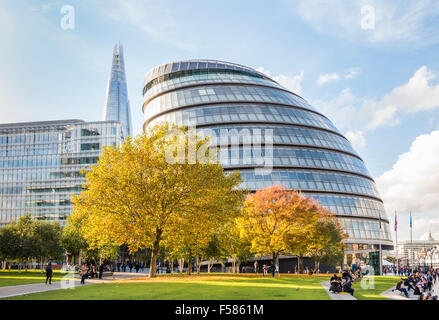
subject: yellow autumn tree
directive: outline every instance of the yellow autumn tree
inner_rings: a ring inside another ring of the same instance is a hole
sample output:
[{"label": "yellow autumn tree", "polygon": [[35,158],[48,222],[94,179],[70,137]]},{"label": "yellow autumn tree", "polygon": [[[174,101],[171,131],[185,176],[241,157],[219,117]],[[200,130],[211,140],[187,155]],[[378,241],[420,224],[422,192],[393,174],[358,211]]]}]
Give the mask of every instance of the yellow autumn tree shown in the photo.
[{"label": "yellow autumn tree", "polygon": [[104,246],[109,244],[118,245],[127,244],[131,253],[149,247],[152,251],[149,277],[155,277],[158,252],[161,244],[174,244],[177,238],[182,237],[178,230],[186,230],[191,227],[195,230],[201,230],[204,224],[208,230],[213,222],[208,218],[211,213],[214,221],[224,213],[225,216],[240,204],[240,197],[236,189],[240,181],[239,174],[225,174],[216,159],[216,153],[208,147],[208,139],[197,136],[194,140],[185,128],[171,128],[164,123],[133,139],[127,137],[122,146],[105,147],[98,163],[86,175],[85,191],[73,198],[74,208],[73,214],[82,218],[82,231],[91,248]]},{"label": "yellow autumn tree", "polygon": [[318,221],[314,227],[313,234],[308,244],[307,253],[315,261],[315,271],[319,270],[320,262],[329,265],[335,265],[341,262],[344,254],[344,250],[346,246],[342,241],[349,236],[343,231],[341,226],[332,214],[330,213]]},{"label": "yellow autumn tree", "polygon": [[183,253],[188,263],[187,274],[191,273],[193,257],[197,259],[197,274],[200,270],[199,267],[204,250],[219,228],[223,227],[232,218],[236,217],[239,213],[239,208],[243,201],[243,191],[235,188],[241,180],[238,172],[225,175],[217,166],[207,166],[197,163],[192,165],[187,169],[191,171],[191,181],[196,185],[202,185],[203,188],[198,195],[192,206],[176,217],[174,224],[170,226],[170,237],[166,239],[166,246]]},{"label": "yellow autumn tree", "polygon": [[274,186],[262,189],[253,194],[248,195],[243,207],[243,214],[240,220],[240,224],[241,236],[247,238],[251,243],[251,249],[257,256],[266,255],[272,256],[273,262],[275,261],[280,253],[297,253],[302,254],[308,252],[310,241],[315,240],[314,227],[321,218],[329,213],[316,202],[299,194],[294,191],[289,191],[281,186]]}]

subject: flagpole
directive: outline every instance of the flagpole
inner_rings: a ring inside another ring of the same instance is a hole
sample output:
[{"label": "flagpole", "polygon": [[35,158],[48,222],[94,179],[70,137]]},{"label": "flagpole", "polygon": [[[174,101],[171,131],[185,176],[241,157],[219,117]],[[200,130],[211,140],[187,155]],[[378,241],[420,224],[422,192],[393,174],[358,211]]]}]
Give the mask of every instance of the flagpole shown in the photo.
[{"label": "flagpole", "polygon": [[411,245],[410,252],[410,265],[412,272],[413,270],[413,265],[414,261],[413,252],[413,247],[412,230],[412,214],[410,210],[410,241]]},{"label": "flagpole", "polygon": [[399,267],[398,250],[398,245],[397,228],[398,230],[397,221],[397,213],[395,209],[395,232],[396,236],[395,247],[395,256],[397,264],[396,274],[400,275],[399,274]]},{"label": "flagpole", "polygon": [[[382,248],[381,239],[380,239],[379,246],[379,275],[381,276],[383,274],[382,261]],[[381,237],[382,232],[381,215],[379,212],[379,227],[380,237]]]}]

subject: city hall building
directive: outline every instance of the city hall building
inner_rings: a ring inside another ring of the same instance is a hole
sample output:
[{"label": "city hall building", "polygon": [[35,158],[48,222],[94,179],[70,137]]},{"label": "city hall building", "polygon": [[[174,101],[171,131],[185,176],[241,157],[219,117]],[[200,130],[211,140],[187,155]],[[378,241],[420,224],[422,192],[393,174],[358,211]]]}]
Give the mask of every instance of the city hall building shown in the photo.
[{"label": "city hall building", "polygon": [[296,190],[319,201],[325,207],[335,214],[348,235],[344,266],[349,267],[360,260],[378,268],[379,246],[384,250],[393,249],[388,220],[377,188],[364,163],[351,144],[338,130],[329,119],[300,96],[288,90],[264,74],[248,67],[227,62],[211,60],[187,60],[160,65],[147,72],[143,92],[144,131],[162,122],[193,127],[201,133],[222,138],[222,132],[235,132],[239,141],[228,140],[228,147],[219,151],[224,170],[240,170],[243,182],[241,187],[253,191],[273,185],[282,185],[289,190]]}]

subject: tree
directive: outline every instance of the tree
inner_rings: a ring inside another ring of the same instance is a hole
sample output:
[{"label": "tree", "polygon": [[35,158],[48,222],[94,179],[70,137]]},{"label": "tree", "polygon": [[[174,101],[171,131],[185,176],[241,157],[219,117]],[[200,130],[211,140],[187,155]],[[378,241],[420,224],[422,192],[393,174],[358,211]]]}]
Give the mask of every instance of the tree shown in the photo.
[{"label": "tree", "polygon": [[192,171],[192,182],[203,187],[203,195],[197,197],[192,206],[177,216],[174,224],[170,226],[170,233],[172,236],[166,240],[166,244],[174,249],[185,253],[185,257],[188,262],[187,274],[191,273],[193,259],[196,258],[197,273],[200,272],[201,259],[208,244],[214,236],[217,230],[227,224],[230,219],[236,217],[239,213],[239,207],[243,199],[241,191],[234,189],[240,181],[240,177],[239,173],[234,173],[226,176],[220,166],[206,166],[199,164],[193,164],[187,170]]},{"label": "tree", "polygon": [[223,225],[218,234],[219,241],[219,245],[221,249],[221,254],[220,256],[223,260],[229,257],[232,259],[232,267],[233,273],[239,273],[240,268],[240,264],[249,260],[252,256],[251,249],[251,243],[248,238],[241,236],[240,231],[239,218],[228,221],[228,223]]},{"label": "tree", "polygon": [[63,228],[62,243],[63,246],[66,251],[66,260],[67,264],[74,264],[75,256],[79,256],[82,250],[86,250],[88,246],[86,241],[84,237],[81,233],[81,219],[76,219],[72,216],[69,216],[67,220],[67,225]]},{"label": "tree", "polygon": [[287,191],[284,187],[276,186],[266,188],[256,191],[256,193],[248,195],[244,204],[243,211],[243,215],[239,220],[241,236],[248,239],[251,243],[251,251],[259,255],[271,255],[274,263],[280,253],[285,252],[291,248],[291,244],[295,241],[299,244],[299,234],[303,233],[307,226],[308,210],[306,198],[299,196],[297,192]]},{"label": "tree", "polygon": [[[205,237],[202,226],[209,230],[212,224],[218,223],[220,214],[228,215],[226,211],[239,204],[240,194],[236,189],[240,181],[239,174],[225,174],[216,159],[216,153],[208,148],[208,139],[197,137],[194,142],[185,128],[173,128],[173,135],[169,135],[169,125],[160,125],[134,139],[127,138],[121,146],[105,147],[98,163],[86,175],[86,190],[72,200],[74,204],[74,216],[83,218],[82,230],[91,248],[99,247],[109,244],[118,245],[127,244],[130,252],[135,252],[144,248],[151,248],[150,277],[156,277],[156,265],[160,244],[177,243],[193,248],[193,243],[184,240],[190,235],[197,236],[197,241],[204,241]],[[193,154],[206,160],[202,163],[193,161]],[[200,231],[200,234],[187,229]]]},{"label": "tree", "polygon": [[29,214],[25,214],[18,219],[17,223],[13,224],[13,228],[14,228],[19,240],[19,244],[16,248],[16,258],[19,262],[19,267],[21,268],[22,263],[26,262],[30,259],[34,257],[34,250],[36,249],[36,245],[33,240],[33,232],[34,222]]},{"label": "tree", "polygon": [[213,265],[213,262],[220,259],[222,251],[221,249],[219,240],[217,235],[214,235],[210,240],[207,245],[203,250],[203,256],[207,261],[207,272],[210,273]]},{"label": "tree", "polygon": [[57,260],[62,258],[64,253],[64,249],[62,245],[62,229],[59,223],[55,222],[51,223],[39,221],[33,221],[31,231],[30,238],[32,243],[31,247],[32,251],[30,256],[40,261],[40,268],[43,272],[43,265],[46,261],[50,259]]},{"label": "tree", "polygon": [[12,260],[17,259],[19,255],[18,250],[19,252],[21,246],[19,234],[18,234],[14,223],[10,223],[12,224],[7,225],[0,229],[0,258],[3,262],[2,268],[5,269],[7,264],[8,260]]},{"label": "tree", "polygon": [[280,253],[295,253],[299,254],[301,263],[301,272],[303,272],[303,255],[309,252],[310,244],[317,239],[315,227],[320,219],[329,219],[332,217],[329,211],[313,200],[301,195],[295,191],[288,191],[284,187],[276,186],[272,186],[258,191],[254,194],[248,195],[243,208],[243,215],[239,220],[239,224],[241,232],[241,236],[249,240],[251,244],[251,251],[259,255],[271,255],[274,263]]},{"label": "tree", "polygon": [[21,216],[16,223],[14,222],[0,230],[0,255],[7,259],[17,259],[22,264],[33,258],[40,261],[40,268],[42,270],[45,259],[61,259],[63,255],[64,250],[61,243],[62,235],[61,226],[57,223],[51,223],[33,220],[29,214]]},{"label": "tree", "polygon": [[328,265],[334,265],[343,259],[345,244],[341,241],[347,237],[347,236],[334,218],[329,215],[327,217],[323,218],[316,223],[311,241],[309,243],[308,253],[314,260],[316,264],[315,269],[318,270],[321,262]]}]

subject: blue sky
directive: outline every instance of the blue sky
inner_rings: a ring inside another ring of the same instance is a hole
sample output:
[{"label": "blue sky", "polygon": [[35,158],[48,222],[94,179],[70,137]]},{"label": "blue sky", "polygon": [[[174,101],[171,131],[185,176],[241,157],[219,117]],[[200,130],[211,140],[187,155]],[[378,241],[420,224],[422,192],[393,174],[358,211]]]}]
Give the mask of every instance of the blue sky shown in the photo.
[{"label": "blue sky", "polygon": [[[113,45],[119,40],[124,44],[129,96],[131,103],[134,132],[140,134],[143,117],[141,111],[143,78],[150,68],[169,61],[193,58],[213,58],[242,64],[264,71],[282,84],[300,94],[330,118],[353,143],[376,180],[391,221],[395,209],[400,212],[400,238],[408,238],[408,210],[414,211],[414,238],[424,237],[430,228],[435,238],[439,236],[439,2],[426,0],[406,1],[399,7],[399,1],[377,0],[361,1],[282,0],[276,1],[178,1],[102,0],[78,1],[0,0],[0,60],[2,64],[0,75],[0,123],[9,122],[75,118],[90,120],[102,120],[106,83],[109,75]],[[60,24],[63,15],[60,11],[65,4],[75,8],[75,29],[65,31]],[[370,7],[373,11],[374,25],[370,24]]]}]

